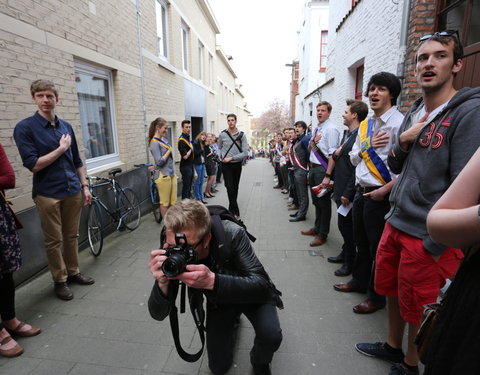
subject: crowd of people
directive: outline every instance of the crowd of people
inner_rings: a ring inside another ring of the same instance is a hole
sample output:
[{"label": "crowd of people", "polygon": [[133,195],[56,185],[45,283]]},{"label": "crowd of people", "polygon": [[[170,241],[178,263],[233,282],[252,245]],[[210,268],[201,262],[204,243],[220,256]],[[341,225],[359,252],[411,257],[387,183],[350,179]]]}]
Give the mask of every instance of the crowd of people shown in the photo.
[{"label": "crowd of people", "polygon": [[[478,227],[474,213],[479,201],[477,190],[467,184],[453,183],[452,190],[477,192],[460,199],[451,192],[439,201],[431,213],[430,225],[427,229],[427,216],[430,210],[459,174],[480,145],[480,133],[476,123],[480,117],[480,89],[454,89],[453,80],[462,67],[463,50],[456,31],[444,31],[422,37],[416,53],[416,79],[423,93],[404,116],[395,106],[402,87],[399,78],[389,72],[380,72],[371,76],[365,94],[373,115],[368,119],[368,104],[358,100],[348,100],[342,117],[346,130],[341,138],[335,124],[330,120],[331,106],[326,100],[317,105],[317,122],[310,133],[302,120],[278,134],[270,143],[270,157],[274,167],[277,185],[273,187],[288,195],[289,222],[305,222],[309,203],[308,190],[314,207],[314,226],[300,231],[301,235],[314,237],[309,246],[321,246],[326,243],[330,229],[332,199],[337,207],[338,227],[343,239],[343,245],[339,255],[327,258],[329,262],[343,264],[334,274],[339,277],[352,276],[348,282],[334,284],[332,288],[341,293],[366,293],[366,299],[352,308],[355,314],[371,314],[388,306],[388,326],[385,342],[357,343],[356,350],[366,356],[379,358],[392,363],[390,375],[414,375],[419,373],[417,348],[414,341],[421,321],[423,306],[436,301],[440,290],[456,273],[463,255],[462,250],[446,245],[461,246],[479,245],[474,228]],[[468,312],[453,301],[462,302],[474,309],[477,298],[471,288],[475,285],[472,274],[477,257],[474,250],[462,267],[462,278],[453,282],[456,288],[447,294],[446,303],[449,308],[444,312],[427,360],[426,374],[478,373],[480,364],[475,357],[476,339],[455,328],[466,328]],[[408,327],[407,351],[403,351],[404,328]],[[445,218],[466,214],[454,224]],[[474,175],[472,166],[460,176]],[[449,211],[439,209],[446,206],[453,209]],[[460,285],[468,285],[470,290],[464,290]]]},{"label": "crowd of people", "polygon": [[[395,107],[402,87],[399,78],[389,72],[378,72],[370,77],[366,89],[367,104],[359,100],[347,100],[343,115],[344,132],[330,119],[332,105],[322,100],[316,107],[317,123],[310,129],[304,121],[298,121],[270,142],[270,156],[277,182],[274,188],[286,196],[290,223],[303,223],[308,216],[310,199],[314,207],[314,226],[299,230],[299,236],[311,237],[310,247],[323,246],[328,240],[334,200],[343,244],[338,255],[328,258],[329,262],[342,264],[334,273],[339,277],[351,276],[350,281],[332,285],[340,293],[366,293],[366,299],[352,308],[355,314],[370,314],[387,307],[388,322],[385,341],[359,343],[354,346],[359,353],[392,362],[390,375],[419,375],[417,349],[414,340],[421,321],[423,305],[434,302],[447,279],[455,278],[444,302],[427,358],[425,374],[472,374],[480,372],[480,363],[476,357],[476,313],[480,280],[476,267],[478,261],[479,192],[473,181],[478,176],[480,136],[480,88],[454,89],[453,80],[462,67],[463,50],[456,32],[445,31],[421,37],[416,56],[415,76],[423,94],[404,115]],[[276,308],[283,308],[281,296],[256,256],[240,217],[238,193],[243,164],[252,153],[244,133],[238,129],[236,114],[228,114],[226,128],[217,136],[202,131],[192,141],[190,121],[184,120],[178,143],[182,181],[182,202],[177,202],[177,180],[172,148],[166,137],[168,125],[164,118],[156,118],[149,127],[149,147],[154,159],[153,172],[160,191],[160,206],[165,225],[162,237],[164,248],[152,251],[149,267],[155,281],[149,302],[150,314],[156,319],[163,320],[171,312],[173,280],[179,280],[207,299],[207,350],[210,369],[216,374],[224,374],[232,364],[234,330],[241,313],[252,322],[256,336],[250,357],[255,374],[271,374],[270,363],[283,338]],[[72,126],[55,115],[58,93],[52,81],[38,80],[31,84],[31,96],[39,110],[32,116],[19,122],[13,133],[24,166],[33,173],[32,196],[37,207],[44,235],[48,264],[54,283],[54,292],[62,301],[74,298],[68,283],[91,285],[95,279],[80,273],[78,261],[78,228],[82,204],[89,204],[92,199]],[[18,356],[24,351],[11,336],[36,336],[42,329],[16,319],[14,301],[15,290],[12,275],[21,265],[20,246],[16,228],[19,224],[3,192],[15,186],[15,174],[0,146],[0,227],[1,231],[0,284],[0,355],[8,357]],[[198,254],[198,262],[186,266],[187,271],[170,278],[165,275],[163,265],[167,258],[166,249],[179,244],[177,234],[182,234],[182,244],[191,246]],[[222,173],[227,190],[230,218],[215,218],[205,205],[215,192],[215,185]],[[408,341],[403,352],[404,331],[408,324]],[[464,254],[459,248],[467,248],[465,260],[457,273]]]}]

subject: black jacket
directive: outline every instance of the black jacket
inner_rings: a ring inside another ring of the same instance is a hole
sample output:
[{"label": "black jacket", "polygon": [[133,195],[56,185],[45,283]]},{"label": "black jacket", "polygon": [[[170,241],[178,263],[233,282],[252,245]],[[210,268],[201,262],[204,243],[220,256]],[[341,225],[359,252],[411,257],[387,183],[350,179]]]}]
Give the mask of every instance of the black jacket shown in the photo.
[{"label": "black jacket", "polygon": [[344,143],[338,156],[332,155],[335,162],[334,176],[333,180],[335,181],[334,185],[333,196],[336,202],[338,202],[342,196],[349,199],[352,203],[355,195],[355,167],[351,162],[349,154],[356,139],[358,131],[356,127]]},{"label": "black jacket", "polygon": [[178,142],[178,150],[181,156],[180,162],[180,166],[192,166],[193,168],[193,162],[194,158],[193,151],[187,159],[182,158],[192,149],[185,143],[185,142],[179,139]]},{"label": "black jacket", "polygon": [[[212,224],[212,239],[210,245],[210,253],[212,261],[211,269],[215,274],[214,290],[201,290],[209,303],[217,305],[226,304],[263,304],[268,303],[273,304],[280,308],[284,308],[280,297],[281,293],[278,291],[255,254],[249,239],[244,229],[238,225],[228,220],[222,220],[223,228],[216,230]],[[164,295],[155,280],[148,303],[150,315],[157,320],[164,320],[170,312],[172,305],[175,301],[169,296]]]}]

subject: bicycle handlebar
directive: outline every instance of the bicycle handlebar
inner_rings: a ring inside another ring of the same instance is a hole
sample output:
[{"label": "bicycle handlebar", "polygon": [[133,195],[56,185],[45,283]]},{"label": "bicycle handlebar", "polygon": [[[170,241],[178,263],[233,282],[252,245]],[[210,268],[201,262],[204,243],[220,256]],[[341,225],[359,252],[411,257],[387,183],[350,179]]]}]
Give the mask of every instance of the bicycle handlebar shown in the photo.
[{"label": "bicycle handlebar", "polygon": [[148,167],[153,166],[153,164],[147,163],[143,163],[141,164],[135,164],[134,167]]}]

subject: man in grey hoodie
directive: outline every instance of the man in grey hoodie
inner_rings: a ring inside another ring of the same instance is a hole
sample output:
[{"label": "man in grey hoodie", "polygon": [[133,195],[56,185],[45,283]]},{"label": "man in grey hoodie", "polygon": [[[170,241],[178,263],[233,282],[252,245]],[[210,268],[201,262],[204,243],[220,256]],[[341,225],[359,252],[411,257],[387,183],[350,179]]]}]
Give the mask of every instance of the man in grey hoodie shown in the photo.
[{"label": "man in grey hoodie", "polygon": [[234,114],[228,114],[227,117],[228,129],[224,130],[219,134],[218,143],[223,174],[229,200],[229,209],[238,219],[240,215],[239,207],[237,201],[239,185],[242,170],[242,166],[248,155],[248,143],[245,134],[237,129],[237,116]]},{"label": "man in grey hoodie", "polygon": [[[453,86],[453,80],[462,67],[463,50],[457,32],[448,30],[422,37],[417,51],[415,75],[423,93],[408,112],[400,128],[398,140],[391,150],[388,160],[389,166],[394,173],[401,173],[390,195],[391,210],[386,216],[387,221],[377,252],[376,263],[375,288],[378,293],[387,296],[388,314],[388,330],[386,342],[356,344],[356,349],[363,354],[383,359],[394,363],[389,374],[419,374],[418,357],[414,340],[419,327],[423,305],[436,301],[439,290],[445,283],[445,279],[454,275],[462,255],[460,250],[447,247],[433,241],[426,230],[426,218],[430,209],[457,176],[480,145],[480,88],[464,88],[457,91]],[[405,326],[408,322],[409,327],[407,353],[403,355],[402,342]]]}]

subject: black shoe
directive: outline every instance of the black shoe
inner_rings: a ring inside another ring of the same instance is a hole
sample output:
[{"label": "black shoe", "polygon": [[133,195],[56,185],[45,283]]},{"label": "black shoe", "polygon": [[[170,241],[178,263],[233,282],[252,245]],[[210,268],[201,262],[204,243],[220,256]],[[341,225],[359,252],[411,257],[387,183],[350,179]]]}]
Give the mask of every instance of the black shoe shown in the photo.
[{"label": "black shoe", "polygon": [[298,211],[293,214],[288,215],[291,217],[296,217],[298,213]]},{"label": "black shoe", "polygon": [[344,263],[344,257],[340,255],[333,257],[329,257],[327,258],[328,262],[332,263],[341,264],[339,263]]},{"label": "black shoe", "polygon": [[281,186],[277,186],[279,185],[272,187],[275,189],[279,189],[283,187]]},{"label": "black shoe", "polygon": [[379,342],[373,343],[359,343],[355,345],[355,349],[362,354],[366,355],[366,356],[378,358],[386,361],[392,363],[401,363],[404,358],[404,353],[400,350],[395,350],[393,353],[392,350],[386,350],[385,343]]},{"label": "black shoe", "polygon": [[290,219],[289,218],[289,222],[297,222],[304,221],[307,219],[304,217],[296,217],[298,216],[294,217]]},{"label": "black shoe", "polygon": [[88,276],[86,276],[80,273],[77,274],[72,276],[68,276],[67,281],[67,282],[72,283],[70,282],[76,283],[82,285],[90,285],[94,284],[95,280],[92,278]]},{"label": "black shoe", "polygon": [[68,286],[66,282],[55,282],[54,285],[54,291],[56,295],[59,299],[66,300],[72,300],[73,298],[73,293]]},{"label": "black shoe", "polygon": [[352,267],[349,265],[345,263],[344,263],[341,268],[338,269],[334,271],[335,276],[347,276],[351,274],[352,272]]}]

